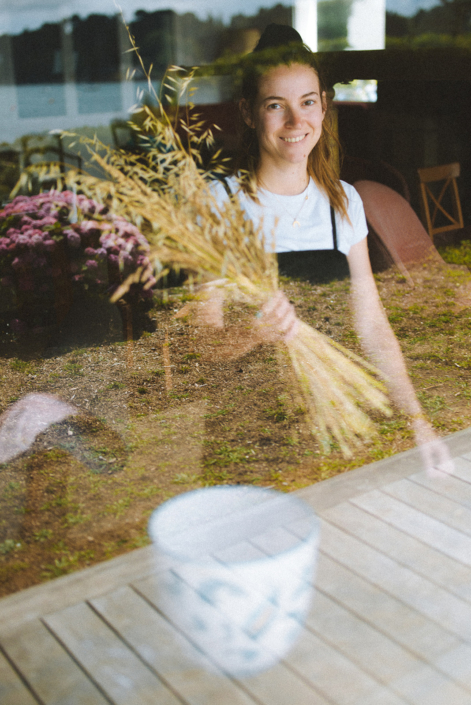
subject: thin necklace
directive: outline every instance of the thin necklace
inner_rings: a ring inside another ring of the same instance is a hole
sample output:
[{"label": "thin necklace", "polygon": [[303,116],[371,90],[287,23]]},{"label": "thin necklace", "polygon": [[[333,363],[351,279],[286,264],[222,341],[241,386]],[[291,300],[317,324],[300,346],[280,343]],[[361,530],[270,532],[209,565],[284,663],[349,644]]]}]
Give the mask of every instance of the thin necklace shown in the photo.
[{"label": "thin necklace", "polygon": [[[308,195],[306,192],[306,194],[301,205],[301,206],[295,216],[292,223],[292,227],[296,226],[300,227],[300,223],[298,220],[298,218],[305,204],[308,199]],[[291,218],[293,216],[292,215],[284,205],[285,204],[282,204],[284,209],[288,214]]]},{"label": "thin necklace", "polygon": [[[294,218],[292,223],[292,227],[296,227],[296,226],[300,227],[300,223],[298,218],[305,204],[308,200],[308,194],[306,193],[304,197],[301,205]],[[293,217],[292,212],[291,214],[282,202],[281,203],[283,208],[290,217]],[[310,180],[309,180],[305,190],[306,192],[309,186]],[[260,182],[265,188],[267,190],[263,182],[260,179]]]}]

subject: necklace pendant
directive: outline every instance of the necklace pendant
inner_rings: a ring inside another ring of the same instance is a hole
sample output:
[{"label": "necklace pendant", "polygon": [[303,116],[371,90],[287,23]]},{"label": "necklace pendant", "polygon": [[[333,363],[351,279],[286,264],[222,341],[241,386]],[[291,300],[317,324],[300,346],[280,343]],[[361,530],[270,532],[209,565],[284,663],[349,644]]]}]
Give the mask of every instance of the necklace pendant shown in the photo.
[{"label": "necklace pendant", "polygon": [[292,227],[299,226],[300,226],[300,225],[299,221],[295,218],[292,224]]}]

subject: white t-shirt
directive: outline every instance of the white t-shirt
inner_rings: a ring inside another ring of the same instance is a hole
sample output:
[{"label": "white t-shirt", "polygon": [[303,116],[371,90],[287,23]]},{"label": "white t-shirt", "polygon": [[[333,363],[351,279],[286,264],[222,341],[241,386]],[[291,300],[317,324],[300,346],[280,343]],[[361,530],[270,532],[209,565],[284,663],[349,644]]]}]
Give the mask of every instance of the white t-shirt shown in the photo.
[{"label": "white t-shirt", "polygon": [[[258,189],[259,205],[240,189],[235,176],[225,179],[230,191],[238,195],[242,208],[257,228],[263,219],[263,229],[267,250],[279,253],[284,252],[333,249],[333,235],[329,200],[325,193],[319,189],[312,178],[303,194],[292,196],[275,194],[263,189]],[[357,191],[349,184],[341,181],[348,199],[348,213],[352,224],[336,213],[337,247],[343,254],[348,255],[351,246],[365,238],[368,232],[362,201]],[[214,192],[219,205],[223,205],[228,199],[227,191],[221,182],[214,182]],[[273,251],[273,236],[275,246]],[[292,225],[295,220],[298,224]]]}]

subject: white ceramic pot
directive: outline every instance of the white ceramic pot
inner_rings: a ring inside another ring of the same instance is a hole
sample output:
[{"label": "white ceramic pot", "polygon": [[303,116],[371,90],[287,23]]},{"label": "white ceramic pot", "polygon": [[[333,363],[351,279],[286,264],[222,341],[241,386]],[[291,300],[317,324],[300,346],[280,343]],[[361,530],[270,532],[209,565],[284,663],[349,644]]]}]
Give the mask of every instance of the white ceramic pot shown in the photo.
[{"label": "white ceramic pot", "polygon": [[171,621],[219,668],[232,675],[241,676],[250,675],[272,666],[290,650],[300,633],[309,609],[312,596],[312,585],[319,534],[319,523],[310,507],[295,496],[249,486],[221,486],[198,490],[181,495],[167,502],[154,512],[149,523],[149,533],[157,551],[172,560],[172,568],[159,580],[160,604]]}]

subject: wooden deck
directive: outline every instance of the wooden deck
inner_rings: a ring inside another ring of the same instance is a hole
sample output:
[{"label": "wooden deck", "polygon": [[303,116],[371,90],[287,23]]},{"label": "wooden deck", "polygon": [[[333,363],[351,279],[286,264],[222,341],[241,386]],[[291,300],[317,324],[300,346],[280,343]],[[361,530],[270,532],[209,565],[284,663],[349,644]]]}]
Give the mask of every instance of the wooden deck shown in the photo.
[{"label": "wooden deck", "polygon": [[160,611],[156,584],[168,565],[156,564],[151,548],[141,549],[103,564],[8,597],[0,601],[0,705],[78,705],[108,703],[127,705],[328,705],[471,705],[471,428],[447,439],[456,462],[456,475],[431,480],[422,472],[417,452],[410,451],[320,483],[297,493],[313,506],[322,522],[321,547],[313,606],[301,638],[287,658],[272,669],[251,678],[237,679],[196,669],[175,645],[175,631]]}]

